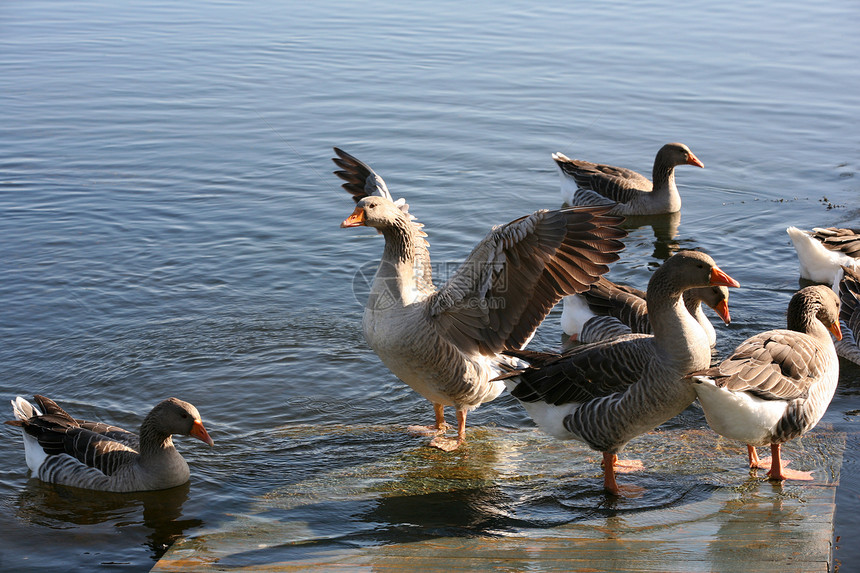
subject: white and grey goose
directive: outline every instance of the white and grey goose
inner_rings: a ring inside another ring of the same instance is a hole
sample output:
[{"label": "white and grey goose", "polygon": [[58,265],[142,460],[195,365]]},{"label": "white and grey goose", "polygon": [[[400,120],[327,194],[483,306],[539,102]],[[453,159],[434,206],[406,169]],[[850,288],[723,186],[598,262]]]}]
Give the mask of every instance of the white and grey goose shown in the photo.
[{"label": "white and grey goose", "polygon": [[188,465],[173,445],[172,435],[190,435],[212,446],[213,442],[202,423],[198,411],[193,405],[175,398],[166,399],[155,406],[142,422],[139,435],[115,426],[73,418],[54,402],[43,396],[35,395],[38,408],[20,396],[11,402],[16,419],[5,423],[22,427],[27,465],[41,481],[94,490],[113,492],[128,492],[167,489],[187,482],[190,476]]},{"label": "white and grey goose", "polygon": [[817,228],[807,231],[791,226],[786,229],[796,251],[799,262],[801,277],[814,282],[833,285],[842,266],[850,268],[856,271],[860,271],[860,231],[846,228]]},{"label": "white and grey goose", "polygon": [[[631,333],[651,334],[651,328],[647,310],[646,293],[636,288],[614,283],[605,277],[601,277],[587,290],[564,298],[561,320],[562,330],[573,340],[583,343],[588,343],[609,340],[618,336]],[[716,331],[702,309],[702,302],[713,309],[727,326],[731,320],[728,306],[729,290],[723,286],[711,286],[684,291],[683,298],[686,308],[707,333],[710,346],[714,347],[716,343]]]},{"label": "white and grey goose", "polygon": [[[342,227],[370,226],[376,229],[385,239],[383,255],[372,284],[363,319],[363,331],[368,344],[395,375],[434,405],[435,424],[428,428],[437,435],[430,444],[444,450],[455,450],[465,439],[466,412],[499,396],[505,384],[492,380],[501,373],[500,366],[512,360],[499,354],[502,350],[523,348],[552,307],[564,296],[580,291],[608,270],[608,265],[618,259],[626,232],[617,227],[622,218],[605,215],[607,207],[539,211],[504,225],[494,227],[443,286],[435,289],[429,276],[429,259],[421,230],[402,207],[392,201],[382,179],[367,165],[337,148],[335,162],[342,170],[334,172],[347,182],[342,186],[358,201],[354,213],[342,223]],[[457,440],[446,439],[442,434],[446,428],[443,407],[454,406],[457,416]]]},{"label": "white and grey goose", "polygon": [[615,205],[610,213],[627,216],[638,215],[655,215],[673,213],[681,210],[681,198],[675,183],[674,171],[676,166],[683,165],[705,166],[686,145],[679,143],[668,143],[659,150],[654,161],[651,180],[637,172],[626,168],[571,159],[560,153],[552,154],[560,173],[562,202],[568,205]]},{"label": "white and grey goose", "polygon": [[[747,443],[750,467],[769,468],[768,477],[773,480],[796,479],[811,479],[809,473],[785,469],[780,458],[780,444],[801,436],[815,426],[824,414],[835,392],[839,373],[839,365],[831,333],[839,340],[841,336],[838,319],[840,302],[833,290],[820,284],[800,289],[789,301],[787,316],[787,329],[771,330],[751,337],[738,346],[731,356],[716,366],[694,373],[695,389],[709,425],[717,434]],[[755,446],[771,445],[772,460],[759,460]]]},{"label": "white and grey goose", "polygon": [[837,355],[856,364],[860,365],[860,347],[858,343],[860,339],[860,273],[846,267],[842,267],[838,279],[838,284],[834,288],[839,291],[840,305],[840,325],[842,338],[835,343]]},{"label": "white and grey goose", "polygon": [[575,439],[603,453],[604,488],[617,496],[620,492],[615,476],[616,469],[622,470],[632,464],[618,462],[617,455],[630,440],[656,427],[681,412],[696,399],[695,391],[685,376],[710,364],[711,352],[705,332],[683,305],[682,294],[688,289],[719,285],[737,287],[738,283],[722,271],[708,255],[695,251],[681,251],[668,259],[651,277],[646,294],[647,304],[653,335],[634,334],[610,341],[581,346],[561,355],[544,355],[513,352],[515,356],[533,363],[531,367],[507,376],[504,380],[513,396],[517,398],[542,430],[559,439]]}]

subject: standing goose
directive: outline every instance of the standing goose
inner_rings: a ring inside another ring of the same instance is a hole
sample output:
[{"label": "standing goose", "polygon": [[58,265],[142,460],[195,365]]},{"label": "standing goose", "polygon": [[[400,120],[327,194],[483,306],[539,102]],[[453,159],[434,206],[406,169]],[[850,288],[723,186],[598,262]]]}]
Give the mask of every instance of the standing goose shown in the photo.
[{"label": "standing goose", "polygon": [[842,337],[835,345],[837,355],[854,363],[860,365],[860,347],[858,347],[858,338],[860,338],[860,274],[847,267],[841,267],[842,275],[838,283],[840,303],[840,326]]},{"label": "standing goose", "polygon": [[[823,415],[835,392],[839,371],[838,360],[830,332],[839,340],[841,336],[838,320],[839,300],[832,290],[821,284],[800,289],[790,300],[787,316],[787,329],[766,331],[747,339],[722,363],[694,374],[695,389],[709,425],[717,434],[747,443],[750,467],[769,467],[767,474],[772,480],[811,479],[810,474],[782,468],[779,445],[802,435],[815,426]],[[771,445],[772,460],[759,460],[754,446]]]},{"label": "standing goose", "polygon": [[[652,429],[681,412],[695,400],[696,394],[685,375],[710,365],[711,354],[705,332],[685,308],[681,293],[692,288],[720,285],[737,288],[738,283],[718,268],[711,257],[698,251],[681,251],[667,260],[650,278],[646,297],[653,336],[631,334],[628,342],[617,340],[576,348],[569,354],[534,358],[520,353],[514,355],[533,363],[529,368],[506,377],[505,382],[514,397],[518,399],[543,431],[559,439],[576,439],[603,453],[604,487],[608,492],[618,495],[620,491],[615,478],[617,454],[629,440]],[[582,356],[590,354],[583,367]]]},{"label": "standing goose", "polygon": [[841,266],[845,266],[860,271],[860,232],[852,229],[838,228],[814,228],[810,231],[804,231],[792,226],[786,229],[797,253],[800,266],[800,274],[802,278],[819,283],[833,285]]},{"label": "standing goose", "polygon": [[36,395],[34,399],[42,411],[20,396],[11,402],[16,420],[5,423],[22,427],[27,465],[40,480],[51,483],[109,492],[128,492],[167,489],[187,482],[190,476],[188,465],[173,445],[172,434],[189,435],[199,439],[211,446],[213,442],[201,422],[198,411],[193,405],[175,398],[166,399],[155,406],[142,422],[139,436],[120,428],[102,423],[75,419],[54,402],[44,396]]},{"label": "standing goose", "polygon": [[653,215],[673,213],[681,210],[681,199],[675,183],[674,172],[676,165],[692,165],[704,168],[703,164],[686,145],[679,143],[668,143],[661,148],[655,157],[652,174],[653,182],[639,173],[625,168],[571,159],[560,153],[551,155],[559,169],[561,180],[561,192],[563,203],[570,205],[614,205],[611,214],[626,215]]},{"label": "standing goose", "polygon": [[[587,290],[564,298],[561,320],[562,329],[571,339],[584,343],[588,343],[606,340],[628,333],[638,333],[651,334],[651,328],[647,310],[645,292],[635,288],[614,283],[605,277],[601,277]],[[729,290],[723,286],[710,286],[684,291],[683,298],[686,308],[707,333],[710,346],[714,347],[716,343],[716,331],[702,309],[700,304],[704,303],[714,310],[726,325],[730,324],[730,315],[728,305]]]},{"label": "standing goose", "polygon": [[[400,205],[392,201],[382,180],[370,167],[335,147],[335,163],[343,170],[334,172],[347,182],[342,186],[353,195],[357,203],[354,213],[342,223],[342,227],[370,226],[385,237],[385,247],[364,312],[363,331],[368,344],[395,375],[433,404],[436,423],[428,428],[436,434],[430,445],[448,451],[456,449],[465,439],[466,412],[497,397],[504,388],[504,383],[492,380],[501,373],[500,366],[510,359],[499,354],[504,349],[521,348],[528,342],[543,319],[562,296],[580,291],[609,269],[607,265],[617,260],[625,232],[616,226],[623,219],[606,215],[607,207],[540,211],[492,229],[445,284],[436,290],[429,276],[429,258],[421,229]],[[444,405],[456,408],[458,439],[445,439]]]}]

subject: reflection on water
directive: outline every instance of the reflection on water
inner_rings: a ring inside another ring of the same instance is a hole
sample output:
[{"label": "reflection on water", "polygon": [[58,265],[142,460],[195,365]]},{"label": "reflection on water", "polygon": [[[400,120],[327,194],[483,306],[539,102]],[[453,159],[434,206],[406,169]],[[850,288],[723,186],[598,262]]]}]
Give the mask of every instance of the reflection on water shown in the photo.
[{"label": "reflection on water", "polygon": [[[717,551],[724,545],[734,546],[734,556],[764,537],[772,543],[775,556],[788,542],[820,549],[816,536],[821,534],[811,516],[820,512],[821,492],[832,491],[827,482],[836,470],[840,441],[823,432],[804,437],[806,451],[791,451],[798,466],[815,465],[816,486],[774,486],[744,471],[743,446],[731,444],[712,433],[682,430],[647,435],[631,444],[631,454],[642,459],[648,469],[630,475],[644,491],[635,500],[606,496],[595,461],[587,448],[566,445],[541,436],[537,431],[508,431],[477,428],[465,447],[451,454],[427,447],[397,449],[373,463],[349,467],[279,489],[259,501],[252,512],[221,528],[183,541],[166,558],[176,560],[177,566],[193,567],[195,558],[209,562],[216,558],[220,567],[264,566],[287,562],[334,566],[357,562],[382,566],[392,554],[404,559],[430,554],[435,559],[463,559],[493,547],[518,560],[539,562],[562,555],[588,554],[610,560],[631,558],[631,546],[647,558],[674,562],[678,551],[714,551],[711,561],[721,566],[739,559]],[[763,526],[772,530],[759,535],[751,530]],[[803,533],[786,534],[792,528]]]},{"label": "reflection on water", "polygon": [[149,547],[153,559],[159,559],[170,546],[188,530],[201,526],[203,522],[199,519],[181,519],[183,505],[188,499],[190,487],[188,483],[171,489],[150,492],[120,493],[96,492],[42,482],[31,478],[18,496],[15,513],[17,518],[29,524],[60,530],[102,524],[126,527],[132,525],[141,525],[148,531],[145,544]]},{"label": "reflection on water", "polygon": [[662,215],[638,216],[627,217],[622,225],[628,232],[650,226],[653,230],[654,237],[652,257],[657,261],[655,267],[682,248],[676,239],[681,220],[681,211]]}]

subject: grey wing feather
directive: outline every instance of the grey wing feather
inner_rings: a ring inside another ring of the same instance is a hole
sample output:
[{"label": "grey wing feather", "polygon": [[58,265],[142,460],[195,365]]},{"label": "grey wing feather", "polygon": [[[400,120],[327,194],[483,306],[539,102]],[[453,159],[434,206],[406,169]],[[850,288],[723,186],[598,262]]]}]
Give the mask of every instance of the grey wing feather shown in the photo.
[{"label": "grey wing feather", "polygon": [[623,245],[619,240],[627,233],[615,226],[623,219],[606,215],[608,207],[540,211],[495,228],[482,240],[448,281],[428,301],[428,313],[438,332],[468,352],[480,352],[489,356],[509,348],[522,348],[549,311],[564,295],[580,292],[609,269],[607,265],[617,260]]},{"label": "grey wing feather", "polygon": [[712,377],[717,385],[733,391],[746,391],[762,399],[781,400],[790,400],[806,396],[810,387],[827,361],[823,351],[813,338],[805,334],[788,330],[777,330],[759,334],[742,343],[731,356],[716,366],[697,373]]},{"label": "grey wing feather", "polygon": [[601,278],[580,295],[587,303],[591,311],[600,316],[610,316],[616,318],[629,327],[633,333],[651,334],[651,327],[647,309],[646,296],[645,292],[635,288],[618,285],[601,276]]},{"label": "grey wing feather", "polygon": [[505,353],[527,361],[532,365],[519,373],[520,382],[512,392],[513,396],[524,402],[542,401],[554,405],[584,402],[624,391],[641,378],[654,353],[652,336],[635,334],[614,340],[577,347],[563,354],[546,354],[517,351],[506,351]]},{"label": "grey wing feather", "polygon": [[[574,179],[579,188],[583,190],[591,191],[607,199],[620,203],[627,203],[639,193],[652,191],[653,187],[651,180],[632,170],[624,168],[578,160],[572,160],[558,153],[555,159],[557,164],[564,173]],[[582,193],[583,200],[587,200],[587,193]],[[580,192],[576,194],[576,201],[579,202]]]},{"label": "grey wing feather", "polygon": [[829,227],[831,228],[816,228],[812,229],[812,236],[821,242],[827,249],[840,252],[853,258],[860,258],[860,230],[844,228]]}]

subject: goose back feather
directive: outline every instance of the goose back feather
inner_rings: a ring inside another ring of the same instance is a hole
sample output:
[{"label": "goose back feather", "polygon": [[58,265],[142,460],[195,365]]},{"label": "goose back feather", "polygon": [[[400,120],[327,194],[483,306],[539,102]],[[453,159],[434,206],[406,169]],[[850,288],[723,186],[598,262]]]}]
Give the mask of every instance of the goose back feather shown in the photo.
[{"label": "goose back feather", "polygon": [[655,157],[651,180],[635,171],[625,168],[571,159],[560,153],[551,155],[560,171],[562,199],[563,203],[571,205],[614,205],[611,213],[623,215],[654,215],[678,212],[681,207],[681,199],[675,182],[674,171],[676,166],[685,164],[705,167],[686,145],[679,143],[670,143],[663,146]]}]

